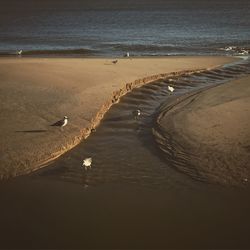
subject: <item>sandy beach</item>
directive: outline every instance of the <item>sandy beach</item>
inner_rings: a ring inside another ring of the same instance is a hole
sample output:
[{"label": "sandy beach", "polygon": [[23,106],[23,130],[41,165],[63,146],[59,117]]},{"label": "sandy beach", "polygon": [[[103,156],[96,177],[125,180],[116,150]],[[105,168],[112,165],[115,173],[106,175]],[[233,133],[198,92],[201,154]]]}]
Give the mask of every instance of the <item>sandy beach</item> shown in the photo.
[{"label": "sandy beach", "polygon": [[186,153],[190,155],[188,163],[192,165],[200,176],[204,178],[209,182],[214,182],[229,185],[243,185],[249,183],[250,171],[249,163],[250,159],[250,77],[246,77],[218,86],[217,86],[190,96],[179,103],[159,121],[162,127],[166,131],[173,134],[176,142],[182,145],[185,149]]},{"label": "sandy beach", "polygon": [[[0,169],[1,179],[27,173],[45,165],[51,160],[59,156],[73,147],[89,135],[91,128],[95,127],[112,104],[118,101],[120,96],[131,90],[132,88],[166,76],[172,72],[212,68],[234,61],[234,58],[224,57],[170,57],[166,58],[147,58],[119,59],[118,64],[113,64],[111,59],[35,58],[0,58],[0,105],[1,121]],[[69,116],[69,124],[63,130],[49,125],[65,116]],[[192,111],[193,117],[188,117],[186,121],[193,120],[195,116],[203,116],[198,112]]]},{"label": "sandy beach", "polygon": [[250,249],[249,227],[250,223],[250,65],[250,0],[201,1],[197,0],[45,0],[1,0],[0,7],[0,225],[0,249]]}]

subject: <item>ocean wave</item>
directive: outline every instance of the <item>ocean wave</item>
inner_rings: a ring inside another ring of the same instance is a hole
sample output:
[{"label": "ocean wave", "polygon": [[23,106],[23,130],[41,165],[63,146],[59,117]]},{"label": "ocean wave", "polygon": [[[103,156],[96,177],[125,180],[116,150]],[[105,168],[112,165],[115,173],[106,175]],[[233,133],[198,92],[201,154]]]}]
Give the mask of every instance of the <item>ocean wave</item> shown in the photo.
[{"label": "ocean wave", "polygon": [[[74,57],[83,56],[122,56],[129,52],[131,56],[177,56],[200,55],[229,55],[248,56],[250,52],[250,47],[236,46],[224,46],[219,47],[218,45],[204,46],[194,45],[196,46],[182,46],[171,44],[140,44],[118,43],[103,43],[95,45],[91,48],[71,48],[49,49],[23,48],[21,55],[26,56],[76,56]],[[10,50],[0,50],[0,56],[14,56],[19,55],[18,50],[8,49]]]},{"label": "ocean wave", "polygon": [[104,51],[111,51],[115,54],[119,53],[123,53],[129,52],[133,55],[140,56],[161,56],[180,55],[178,56],[185,55],[223,55],[227,54],[234,55],[245,55],[243,56],[249,55],[250,47],[230,46],[219,47],[215,44],[207,45],[198,44],[190,46],[171,44],[140,44],[118,43],[105,43],[100,45],[99,44],[99,48]]},{"label": "ocean wave", "polygon": [[[121,52],[131,51],[140,53],[141,52],[148,52],[152,53],[165,52],[166,54],[174,52],[175,53],[181,53],[186,52],[191,49],[184,46],[178,46],[170,44],[138,44],[120,43],[106,43],[101,45],[101,47],[105,49],[107,48],[111,49],[115,51],[123,51]],[[205,49],[201,47],[200,47],[192,47],[192,50],[197,51],[201,51]]]},{"label": "ocean wave", "polygon": [[250,48],[249,47],[245,47],[231,46],[227,46],[219,49],[233,54],[240,55],[249,55],[250,51]]},{"label": "ocean wave", "polygon": [[34,56],[76,56],[88,56],[93,55],[99,53],[95,50],[87,49],[56,49],[52,50],[29,50],[11,51],[0,51],[0,55],[5,56],[21,55]]}]

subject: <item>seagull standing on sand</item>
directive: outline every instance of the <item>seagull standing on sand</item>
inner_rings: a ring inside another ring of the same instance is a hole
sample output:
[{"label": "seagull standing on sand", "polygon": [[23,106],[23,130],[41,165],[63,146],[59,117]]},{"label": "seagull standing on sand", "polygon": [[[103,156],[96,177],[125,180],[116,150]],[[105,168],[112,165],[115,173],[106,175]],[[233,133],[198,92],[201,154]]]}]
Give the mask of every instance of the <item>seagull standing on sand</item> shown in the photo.
[{"label": "seagull standing on sand", "polygon": [[67,125],[68,121],[68,117],[66,116],[64,116],[64,118],[58,121],[51,125],[52,126],[57,126],[62,128]]},{"label": "seagull standing on sand", "polygon": [[175,89],[173,88],[175,87],[169,86],[168,87],[168,92],[169,90],[172,94],[173,93]]},{"label": "seagull standing on sand", "polygon": [[23,50],[20,50],[18,51],[17,52],[18,55],[22,55]]},{"label": "seagull standing on sand", "polygon": [[90,158],[87,158],[83,160],[82,167],[84,167],[85,170],[91,169],[92,160],[91,156]]},{"label": "seagull standing on sand", "polygon": [[139,109],[136,110],[135,109],[132,113],[135,119],[139,119],[138,118],[141,114],[141,110]]}]

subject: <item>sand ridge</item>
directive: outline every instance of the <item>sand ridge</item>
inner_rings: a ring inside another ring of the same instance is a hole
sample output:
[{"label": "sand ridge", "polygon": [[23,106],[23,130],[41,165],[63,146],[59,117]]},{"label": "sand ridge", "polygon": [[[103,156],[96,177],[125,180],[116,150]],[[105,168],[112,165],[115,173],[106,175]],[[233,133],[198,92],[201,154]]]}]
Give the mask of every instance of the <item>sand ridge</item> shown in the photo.
[{"label": "sand ridge", "polygon": [[175,140],[185,148],[186,153],[191,153],[187,163],[192,165],[200,175],[209,182],[214,182],[229,185],[244,185],[249,181],[250,173],[250,167],[249,163],[250,159],[250,77],[246,77],[218,86],[202,91],[188,97],[178,104],[174,106],[173,110],[161,118],[159,122],[163,128],[171,131],[175,136]]}]

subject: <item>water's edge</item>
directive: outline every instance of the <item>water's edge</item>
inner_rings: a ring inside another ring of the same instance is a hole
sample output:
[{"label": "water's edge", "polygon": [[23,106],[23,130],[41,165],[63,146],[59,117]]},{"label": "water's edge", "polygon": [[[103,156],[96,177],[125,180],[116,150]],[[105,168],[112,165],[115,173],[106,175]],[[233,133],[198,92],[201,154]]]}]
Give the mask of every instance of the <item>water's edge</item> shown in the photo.
[{"label": "water's edge", "polygon": [[[170,76],[143,85],[137,84],[133,90],[124,89],[113,93],[110,104],[103,106],[103,110],[92,121],[93,128],[97,127],[101,121],[100,125],[87,141],[83,141],[55,162],[37,173],[43,175],[79,183],[95,185],[103,181],[130,181],[137,183],[143,182],[143,178],[146,178],[148,183],[160,185],[159,183],[171,182],[167,179],[170,177],[169,170],[174,177],[175,175],[171,169],[175,169],[176,164],[185,165],[185,162],[175,161],[172,156],[173,150],[171,150],[171,140],[165,144],[170,147],[168,157],[175,162],[165,160],[155,138],[157,139],[156,135],[152,133],[157,127],[157,117],[170,105],[176,102],[179,102],[189,96],[215,86],[240,77],[248,72],[248,61],[239,61],[233,63],[211,69],[205,70],[174,73]],[[81,167],[81,163],[84,157],[93,157],[94,165],[93,171],[82,172]],[[134,119],[132,114],[135,109],[140,109],[142,113],[139,119]],[[173,86],[175,89],[174,93],[168,92],[168,86]],[[176,176],[175,181],[183,178]],[[151,166],[157,166],[157,169]]]},{"label": "water's edge", "polygon": [[[59,151],[54,152],[53,151],[49,157],[41,161],[37,162],[37,164],[30,169],[21,173],[18,173],[17,176],[31,173],[40,169],[46,167],[57,159],[64,154],[69,151],[80,143],[88,137],[92,132],[98,126],[109,109],[115,104],[119,102],[121,97],[132,91],[133,89],[141,87],[147,84],[151,84],[159,80],[163,80],[167,81],[172,78],[176,78],[181,77],[190,76],[194,74],[199,74],[206,71],[214,70],[223,66],[222,65],[214,67],[205,69],[201,69],[187,70],[175,72],[158,74],[142,78],[129,83],[125,83],[122,88],[113,92],[108,100],[102,105],[100,109],[96,114],[91,120],[89,126],[82,128],[80,134],[68,141],[66,145],[63,145]],[[236,63],[240,61],[236,61]]]},{"label": "water's edge", "polygon": [[202,72],[206,70],[210,70],[212,68],[206,69],[202,68],[200,69],[179,71],[167,73],[163,73],[141,78],[129,83],[125,83],[123,87],[118,90],[114,91],[109,99],[102,105],[100,109],[93,118],[92,118],[88,127],[82,128],[80,135],[72,139],[68,144],[63,146],[61,151],[53,152],[51,157],[37,163],[37,165],[32,169],[20,174],[20,175],[24,175],[38,170],[49,165],[58,158],[76,146],[84,140],[90,135],[93,130],[95,130],[100,123],[104,116],[113,105],[119,102],[121,97],[132,91],[133,89],[138,88],[146,84],[149,84],[162,79],[171,79],[169,78],[185,75],[189,75]]}]

